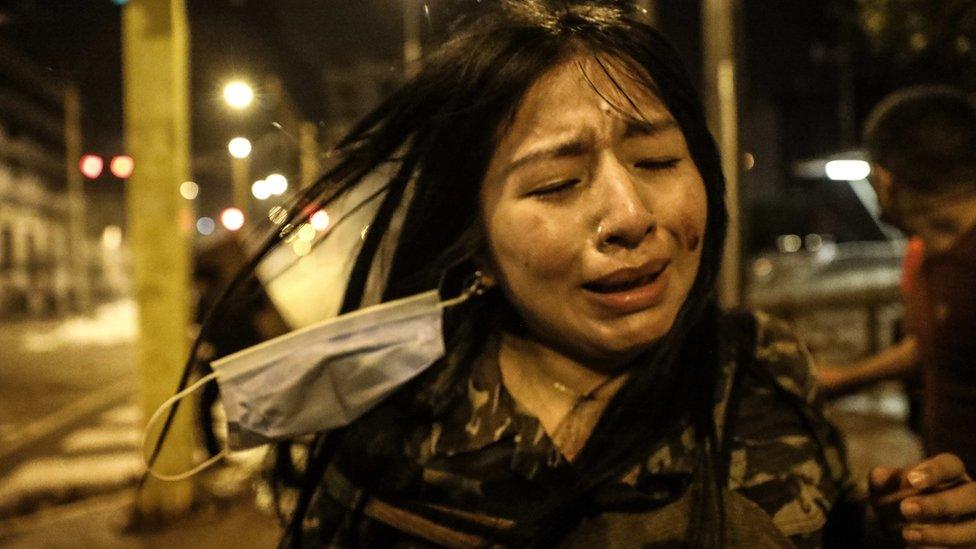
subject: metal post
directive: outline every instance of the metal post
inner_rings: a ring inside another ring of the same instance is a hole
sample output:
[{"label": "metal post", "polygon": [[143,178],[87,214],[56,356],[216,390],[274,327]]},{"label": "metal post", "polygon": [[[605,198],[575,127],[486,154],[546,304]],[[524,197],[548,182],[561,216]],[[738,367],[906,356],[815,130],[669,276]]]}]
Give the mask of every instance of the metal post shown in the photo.
[{"label": "metal post", "polygon": [[740,158],[738,128],[738,102],[736,86],[736,58],[735,49],[737,0],[703,0],[702,21],[704,79],[706,99],[705,104],[710,128],[716,138],[722,157],[722,165],[727,187],[726,200],[729,217],[729,222],[722,269],[719,276],[719,295],[721,304],[726,307],[738,306],[742,299],[740,184]]},{"label": "metal post", "polygon": [[[142,407],[147,416],[174,392],[188,350],[189,282],[188,228],[179,223],[187,205],[178,192],[179,184],[188,179],[190,168],[189,141],[189,34],[184,0],[132,0],[124,6],[122,15],[125,129],[127,147],[136,162],[136,168],[125,187],[130,238],[132,243],[135,293],[139,309],[140,334],[137,349]],[[166,483],[150,478],[136,498],[136,521],[157,522],[186,513],[193,502],[194,493],[191,481]],[[157,469],[171,473],[186,470],[192,466],[192,432],[188,406],[182,405],[156,464]]]},{"label": "metal post", "polygon": [[299,131],[300,163],[300,186],[303,188],[312,184],[317,178],[320,172],[319,158],[320,154],[320,150],[318,142],[318,135],[316,123],[305,121],[300,124]]},{"label": "metal post", "polygon": [[245,215],[249,215],[250,195],[250,157],[239,158],[231,156],[232,194],[232,205],[242,211]]},{"label": "metal post", "polygon": [[90,305],[90,287],[88,277],[88,268],[89,260],[85,226],[84,180],[77,164],[82,154],[81,108],[78,90],[74,85],[70,84],[64,88],[64,115],[66,158],[66,176],[67,188],[69,261],[74,301],[73,305],[78,310],[87,311]]},{"label": "metal post", "polygon": [[421,34],[421,17],[419,8],[417,4],[417,0],[402,0],[403,12],[403,51],[404,77],[408,79],[415,75],[422,55]]}]

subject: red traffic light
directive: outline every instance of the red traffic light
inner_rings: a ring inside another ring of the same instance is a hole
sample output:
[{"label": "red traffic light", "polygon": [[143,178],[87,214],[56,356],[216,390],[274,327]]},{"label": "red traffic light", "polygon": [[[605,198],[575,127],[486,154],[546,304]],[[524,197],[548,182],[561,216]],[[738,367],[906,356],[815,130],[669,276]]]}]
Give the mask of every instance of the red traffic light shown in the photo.
[{"label": "red traffic light", "polygon": [[81,157],[79,161],[79,170],[84,176],[90,179],[95,179],[100,176],[104,167],[104,162],[102,158],[96,155],[88,154]]},{"label": "red traffic light", "polygon": [[113,175],[120,179],[126,179],[132,175],[134,168],[134,161],[129,155],[120,155],[112,158],[110,165],[110,170]]}]

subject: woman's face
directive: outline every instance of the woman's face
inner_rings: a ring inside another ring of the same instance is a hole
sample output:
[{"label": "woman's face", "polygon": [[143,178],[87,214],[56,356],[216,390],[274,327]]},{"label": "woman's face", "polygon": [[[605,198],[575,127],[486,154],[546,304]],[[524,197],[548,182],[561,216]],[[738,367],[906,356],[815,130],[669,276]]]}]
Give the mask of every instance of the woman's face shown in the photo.
[{"label": "woman's face", "polygon": [[523,319],[531,337],[573,358],[612,369],[637,355],[670,330],[697,274],[706,222],[706,196],[702,177],[694,164],[679,126],[659,99],[610,59],[602,59],[623,91],[619,90],[594,59],[582,56],[553,68],[533,85],[524,98],[508,131],[502,136],[484,179],[481,196],[490,249],[490,268],[506,296]]}]

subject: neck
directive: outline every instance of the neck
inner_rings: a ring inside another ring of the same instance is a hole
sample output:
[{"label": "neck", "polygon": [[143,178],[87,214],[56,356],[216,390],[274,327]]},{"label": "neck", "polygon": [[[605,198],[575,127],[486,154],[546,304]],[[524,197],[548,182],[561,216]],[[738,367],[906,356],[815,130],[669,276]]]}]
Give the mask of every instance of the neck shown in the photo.
[{"label": "neck", "polygon": [[545,345],[534,340],[505,333],[502,337],[500,353],[506,363],[517,365],[518,376],[530,384],[551,386],[557,391],[572,396],[589,396],[597,388],[604,384],[613,375],[588,366],[580,361],[565,355]]},{"label": "neck", "polygon": [[626,373],[609,374],[588,366],[536,341],[503,333],[498,356],[499,368],[504,385],[518,405],[537,418],[556,446],[567,459],[572,460],[582,448],[612,397],[623,385],[628,377]]}]

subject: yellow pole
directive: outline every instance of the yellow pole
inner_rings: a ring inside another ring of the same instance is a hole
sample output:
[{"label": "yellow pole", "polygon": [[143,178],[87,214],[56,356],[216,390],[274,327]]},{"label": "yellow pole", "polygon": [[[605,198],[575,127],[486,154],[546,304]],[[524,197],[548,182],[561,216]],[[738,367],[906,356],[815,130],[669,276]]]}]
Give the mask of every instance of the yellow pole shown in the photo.
[{"label": "yellow pole", "polygon": [[231,157],[232,187],[232,205],[240,210],[249,216],[250,212],[249,206],[250,204],[250,157],[243,158]]},{"label": "yellow pole", "polygon": [[[139,308],[140,337],[136,344],[142,407],[147,416],[174,391],[188,349],[189,285],[188,227],[179,221],[187,215],[185,202],[178,193],[179,184],[189,178],[189,34],[184,0],[131,0],[122,10],[125,129],[127,147],[136,162],[135,171],[126,184],[127,213],[132,246],[135,295]],[[137,496],[136,521],[157,522],[181,515],[190,509],[194,495],[191,481],[169,483],[149,479]],[[180,413],[155,466],[160,470],[172,473],[188,469],[192,464],[192,434],[188,414]]]},{"label": "yellow pole", "polygon": [[729,218],[723,265],[719,276],[718,287],[721,305],[729,308],[738,306],[742,300],[741,259],[740,168],[736,59],[735,47],[737,0],[704,0],[702,10],[704,66],[706,105],[709,125],[716,138],[721,154],[723,171],[726,179],[726,201]]}]

